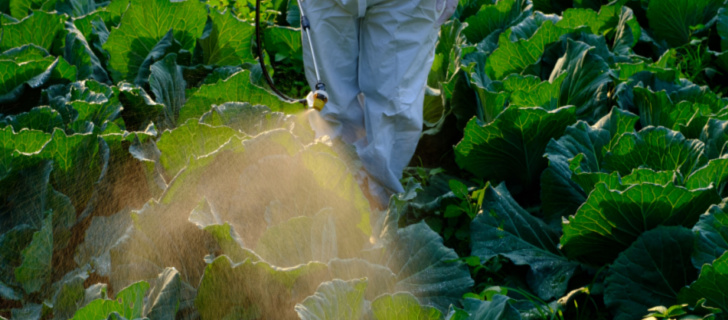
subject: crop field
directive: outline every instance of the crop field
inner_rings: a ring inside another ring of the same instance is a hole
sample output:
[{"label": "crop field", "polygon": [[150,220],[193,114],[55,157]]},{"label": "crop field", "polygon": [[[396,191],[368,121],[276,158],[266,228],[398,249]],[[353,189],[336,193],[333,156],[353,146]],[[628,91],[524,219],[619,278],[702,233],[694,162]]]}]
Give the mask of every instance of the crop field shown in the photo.
[{"label": "crop field", "polygon": [[[406,192],[393,195],[386,210],[373,209],[361,185],[361,164],[352,147],[336,139],[316,138],[308,120],[316,111],[279,100],[264,81],[255,44],[254,0],[0,0],[0,319],[339,319],[507,319],[728,319],[728,0],[460,0],[455,15],[442,26],[427,84],[422,138],[402,181]],[[264,59],[278,88],[297,98],[309,91],[304,75],[298,4],[295,0],[264,0],[262,10]]]}]

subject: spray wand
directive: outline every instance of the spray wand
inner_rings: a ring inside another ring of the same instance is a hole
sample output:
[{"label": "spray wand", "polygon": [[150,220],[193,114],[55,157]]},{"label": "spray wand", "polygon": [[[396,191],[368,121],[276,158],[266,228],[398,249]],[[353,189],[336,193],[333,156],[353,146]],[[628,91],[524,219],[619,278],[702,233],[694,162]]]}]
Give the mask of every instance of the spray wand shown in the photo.
[{"label": "spray wand", "polygon": [[297,0],[301,16],[301,28],[307,37],[312,58],[317,82],[313,92],[309,94],[311,101],[308,99],[295,99],[287,96],[276,88],[265,66],[263,52],[261,41],[260,18],[260,4],[261,0],[256,0],[256,14],[255,19],[256,39],[259,61],[263,75],[273,92],[285,101],[292,103],[301,103],[308,107],[312,107],[318,111],[322,110],[328,100],[328,94],[326,91],[325,84],[321,81],[316,60],[315,52],[312,45],[310,31],[310,24],[308,19],[303,10],[301,0]]}]

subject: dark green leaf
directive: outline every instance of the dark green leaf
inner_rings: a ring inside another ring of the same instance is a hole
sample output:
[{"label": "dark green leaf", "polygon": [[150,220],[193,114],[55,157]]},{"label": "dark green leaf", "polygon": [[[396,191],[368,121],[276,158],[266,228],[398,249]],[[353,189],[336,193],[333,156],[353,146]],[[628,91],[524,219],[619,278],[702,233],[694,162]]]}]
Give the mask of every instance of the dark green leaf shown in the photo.
[{"label": "dark green leaf", "polygon": [[[605,155],[604,162],[604,168],[616,171],[623,175],[629,174],[633,168],[645,167],[660,171],[671,170],[679,171],[682,175],[688,175],[705,164],[707,160],[703,154],[704,144],[698,140],[686,139],[682,134],[663,127],[648,127],[637,133],[626,133],[621,136],[612,150]],[[667,158],[663,155],[672,155]]]},{"label": "dark green leaf", "polygon": [[566,259],[557,248],[559,241],[559,233],[528,213],[515,202],[506,188],[502,184],[495,188],[490,186],[486,187],[481,213],[476,216],[471,225],[471,244],[472,254],[479,257],[483,262],[500,255],[507,258],[517,265],[527,265],[531,267],[528,276],[528,282],[533,291],[541,298],[546,300],[564,295],[568,282],[576,268],[577,264]]},{"label": "dark green leaf", "polygon": [[585,43],[568,39],[566,47],[566,53],[557,61],[549,79],[553,81],[562,74],[566,74],[561,86],[561,90],[558,100],[558,106],[572,105],[576,106],[576,114],[579,119],[583,119],[589,122],[594,122],[607,114],[611,104],[608,97],[608,93],[610,89],[612,73],[608,63],[600,56],[594,52],[596,48]]},{"label": "dark green leaf", "polygon": [[678,47],[688,43],[691,39],[692,33],[691,27],[707,23],[716,15],[719,8],[724,5],[724,0],[651,0],[647,9],[647,17],[649,21],[649,25],[657,38],[664,40],[672,47]]},{"label": "dark green leaf", "polygon": [[705,304],[712,307],[718,307],[724,311],[728,309],[728,295],[724,289],[728,284],[728,253],[724,253],[717,259],[710,264],[703,265],[698,279],[691,284],[679,291],[679,302],[685,303],[694,304],[704,297],[707,300]]},{"label": "dark green leaf", "polygon": [[[199,42],[202,49],[203,60],[203,64],[210,65],[239,65],[245,62],[254,61],[251,46],[253,40],[254,26],[238,19],[233,15],[232,10],[221,13],[213,9],[210,13],[212,24],[212,28],[208,34],[203,35]],[[268,28],[265,33],[266,38],[270,32]]]},{"label": "dark green leaf", "polygon": [[201,37],[207,16],[204,4],[199,1],[190,0],[173,2],[169,0],[131,0],[129,8],[122,16],[119,28],[112,29],[103,48],[109,52],[109,67],[111,75],[115,82],[123,80],[131,81],[135,78],[141,65],[153,48],[170,30],[174,30],[174,39],[180,42],[181,48],[190,51],[194,48],[195,39]]},{"label": "dark green leaf", "polygon": [[700,140],[705,143],[705,156],[709,159],[714,159],[722,157],[728,150],[728,121],[723,121],[715,119],[709,119],[700,136]]},{"label": "dark green leaf", "polygon": [[44,220],[41,229],[33,234],[32,242],[24,249],[21,254],[23,262],[15,271],[16,280],[20,283],[27,295],[38,291],[51,280],[51,275],[52,267],[51,263],[53,250],[53,213],[49,212]]},{"label": "dark green leaf", "polygon": [[700,220],[695,225],[692,229],[696,236],[695,247],[692,256],[692,261],[694,266],[699,269],[705,264],[710,264],[728,250],[728,214],[725,209],[725,203],[713,206],[704,214],[700,216]]},{"label": "dark green leaf", "polygon": [[115,88],[118,92],[120,102],[123,104],[124,108],[121,113],[128,130],[135,131],[145,130],[151,121],[156,121],[163,111],[164,105],[157,103],[141,88],[129,83],[121,82]]},{"label": "dark green leaf", "polygon": [[76,71],[75,67],[71,66],[61,57],[55,58],[47,57],[40,60],[27,61],[21,63],[9,60],[0,60],[0,103],[15,101],[21,96],[27,87],[32,88],[39,88],[45,85],[50,81],[62,81],[71,82],[76,80]]},{"label": "dark green leaf", "polygon": [[158,278],[151,283],[151,289],[146,297],[142,315],[151,319],[174,320],[179,308],[182,291],[182,284],[179,272],[173,268],[167,268],[160,274]]},{"label": "dark green leaf", "polygon": [[252,104],[262,104],[267,106],[273,111],[280,111],[288,113],[303,110],[303,107],[299,104],[293,104],[287,103],[262,88],[258,87],[251,83],[250,78],[250,71],[244,70],[221,82],[202,86],[190,96],[184,106],[180,111],[179,123],[183,123],[188,119],[197,119],[210,109],[213,104],[222,104],[226,102],[248,102]]},{"label": "dark green leaf", "polygon": [[58,127],[62,128],[64,125],[63,119],[59,113],[48,106],[43,106],[39,107],[36,107],[27,112],[16,115],[6,117],[4,121],[9,125],[17,132],[25,128],[33,130],[39,130],[48,133],[53,133],[54,128]]},{"label": "dark green leaf", "polygon": [[506,296],[498,294],[500,295],[495,295],[491,301],[485,301],[466,298],[462,300],[464,306],[464,310],[468,315],[467,319],[498,320],[515,320],[522,319],[517,309],[509,303],[513,300]]},{"label": "dark green leaf", "polygon": [[[58,15],[41,11],[34,11],[33,14],[17,23],[2,24],[3,35],[0,39],[0,51],[4,51],[9,49],[27,44],[34,44],[52,53],[52,48],[56,39],[61,39],[65,37],[64,22],[67,17],[63,15]],[[43,30],[43,32],[38,32],[38,30]]]},{"label": "dark green leaf", "polygon": [[73,260],[80,266],[84,265],[88,263],[94,268],[94,272],[101,276],[108,276],[111,270],[111,264],[109,251],[120,239],[131,225],[131,216],[128,210],[125,210],[108,217],[96,216],[92,218],[90,224],[85,233],[84,242],[79,245]]},{"label": "dark green leaf", "polygon": [[484,4],[476,14],[464,20],[467,26],[462,32],[470,43],[478,43],[494,31],[501,31],[518,22],[524,18],[529,12],[530,7],[528,1],[518,0],[499,1],[494,4]]},{"label": "dark green leaf", "polygon": [[94,185],[101,177],[102,169],[106,164],[102,162],[100,142],[95,134],[80,134],[68,135],[58,128],[53,132],[51,141],[45,146],[40,154],[41,158],[53,160],[53,171],[51,175],[51,184],[59,191],[70,196],[73,206],[82,211],[89,203],[95,190]]},{"label": "dark green leaf", "polygon": [[678,291],[697,277],[689,258],[692,250],[693,235],[688,229],[681,227],[661,227],[645,232],[626,250],[620,254],[608,271],[605,281],[604,299],[606,306],[613,311],[617,320],[639,319],[648,314],[648,309],[654,306],[665,305],[669,306],[677,303]]},{"label": "dark green leaf", "polygon": [[408,291],[414,293],[421,303],[433,306],[444,312],[451,303],[460,299],[463,293],[467,292],[473,283],[466,265],[456,261],[458,256],[453,250],[444,246],[441,237],[429,228],[424,221],[396,231],[395,237],[385,246],[386,252],[382,259],[383,264],[390,268],[397,277],[396,291]]},{"label": "dark green leaf", "polygon": [[[264,47],[271,57],[281,56],[291,60],[297,66],[302,67],[302,54],[301,31],[290,27],[273,26],[266,29],[264,35]],[[280,61],[277,57],[275,61]]]},{"label": "dark green leaf", "polygon": [[186,82],[182,76],[181,68],[176,63],[177,54],[169,54],[161,60],[154,63],[151,67],[151,74],[149,78],[149,84],[157,102],[165,106],[163,110],[164,120],[159,122],[160,129],[172,128],[176,127],[179,113],[185,102],[185,92]]},{"label": "dark green leaf", "polygon": [[491,123],[484,126],[474,119],[469,122],[465,130],[463,140],[455,147],[456,153],[456,160],[459,166],[473,173],[480,178],[496,181],[505,181],[512,187],[518,186],[527,190],[532,190],[538,186],[538,180],[542,171],[547,167],[547,160],[542,157],[549,139],[560,137],[563,133],[566,127],[575,121],[574,107],[564,107],[550,111],[539,108],[527,108],[509,107]]},{"label": "dark green leaf", "polygon": [[[561,239],[562,248],[569,257],[579,259],[597,265],[609,263],[634,242],[641,234],[660,225],[692,227],[698,220],[700,215],[712,204],[718,203],[720,199],[713,189],[700,189],[691,191],[670,183],[664,186],[648,183],[631,186],[623,191],[611,190],[604,184],[598,184],[574,216],[569,217],[569,221],[564,224],[564,233]],[[593,250],[598,247],[598,251]]]},{"label": "dark green leaf", "polygon": [[109,82],[109,77],[101,62],[84,35],[72,24],[68,24],[66,29],[68,33],[65,40],[65,49],[64,56],[69,63],[76,66],[78,70],[78,79],[92,79],[104,83]]},{"label": "dark green leaf", "polygon": [[728,181],[728,159],[725,158],[710,160],[705,166],[698,169],[685,179],[685,186],[689,189],[708,188],[712,186],[722,197],[726,196],[726,184]]},{"label": "dark green leaf", "polygon": [[556,41],[563,35],[570,32],[570,29],[559,27],[550,21],[545,21],[532,37],[526,40],[519,40],[515,42],[511,42],[508,32],[501,34],[498,43],[499,46],[487,60],[486,69],[487,74],[494,79],[502,79],[509,74],[514,73],[521,73],[533,64],[539,61],[547,45]]},{"label": "dark green leaf", "polygon": [[94,0],[58,0],[56,7],[58,11],[69,15],[75,17],[81,17],[96,11],[97,5]]},{"label": "dark green leaf", "polygon": [[604,149],[610,140],[610,131],[591,127],[582,120],[566,128],[564,135],[557,140],[550,141],[546,147],[545,154],[549,162],[549,168],[543,173],[541,183],[541,196],[544,213],[547,217],[555,219],[573,214],[584,201],[589,193],[571,179],[574,173],[570,167],[570,161],[578,155],[583,155],[580,161],[580,170],[588,172],[600,172]]}]

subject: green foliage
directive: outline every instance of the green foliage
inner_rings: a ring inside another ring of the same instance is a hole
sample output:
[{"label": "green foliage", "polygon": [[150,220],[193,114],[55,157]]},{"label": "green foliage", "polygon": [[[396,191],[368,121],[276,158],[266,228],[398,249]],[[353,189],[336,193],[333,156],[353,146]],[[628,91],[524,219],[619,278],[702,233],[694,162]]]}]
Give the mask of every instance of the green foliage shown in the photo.
[{"label": "green foliage", "polygon": [[[725,319],[727,227],[724,198],[728,197],[728,91],[728,11],[723,0],[532,0],[459,0],[454,17],[441,26],[425,91],[424,134],[416,156],[421,167],[407,168],[404,193],[393,195],[386,211],[373,211],[362,190],[356,151],[337,140],[316,139],[301,106],[281,101],[262,86],[254,42],[254,0],[0,0],[0,221],[0,318],[67,319],[208,319],[304,318],[359,319]],[[265,59],[279,88],[293,97],[306,95],[297,1],[264,0],[261,8]]]}]

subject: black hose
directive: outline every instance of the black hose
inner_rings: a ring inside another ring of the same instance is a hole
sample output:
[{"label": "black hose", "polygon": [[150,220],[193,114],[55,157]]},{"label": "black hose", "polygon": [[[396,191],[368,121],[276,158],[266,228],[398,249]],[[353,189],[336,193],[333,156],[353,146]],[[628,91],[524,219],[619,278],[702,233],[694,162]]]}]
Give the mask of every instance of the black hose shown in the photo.
[{"label": "black hose", "polygon": [[255,27],[256,36],[257,52],[259,57],[259,61],[262,71],[264,77],[269,86],[274,92],[277,95],[282,99],[288,102],[294,103],[298,103],[307,104],[307,99],[297,99],[291,98],[286,95],[276,88],[271,77],[268,72],[264,62],[264,54],[261,41],[260,18],[260,4],[261,0],[256,0],[256,4]]}]

